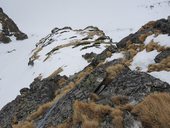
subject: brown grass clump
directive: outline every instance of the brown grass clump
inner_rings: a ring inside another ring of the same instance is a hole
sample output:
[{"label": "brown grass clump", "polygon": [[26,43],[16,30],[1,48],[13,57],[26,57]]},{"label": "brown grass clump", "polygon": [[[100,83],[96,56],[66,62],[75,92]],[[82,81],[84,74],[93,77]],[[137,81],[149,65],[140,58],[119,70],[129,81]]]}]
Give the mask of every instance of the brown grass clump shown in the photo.
[{"label": "brown grass clump", "polygon": [[111,57],[112,56],[112,52],[108,51],[106,53],[107,57]]},{"label": "brown grass clump", "polygon": [[130,49],[128,50],[129,54],[129,58],[133,58],[138,52],[139,51],[132,49]]},{"label": "brown grass clump", "polygon": [[111,113],[112,119],[113,117],[112,121],[115,127],[116,128],[123,128],[123,112],[119,109],[114,109]]},{"label": "brown grass clump", "polygon": [[46,111],[55,103],[52,101],[50,102],[48,102],[44,104],[39,106],[37,110],[37,111],[34,112],[26,119],[30,121],[35,119],[44,113],[46,112],[44,111]]},{"label": "brown grass clump", "polygon": [[34,122],[29,122],[25,121],[27,122],[20,122],[17,124],[11,126],[14,128],[36,128],[33,123]]},{"label": "brown grass clump", "polygon": [[148,95],[150,96],[145,97],[143,101],[135,106],[133,110],[132,109],[132,113],[138,117],[142,123],[143,126],[149,128],[170,128],[170,94],[168,93],[156,93],[152,94]]},{"label": "brown grass clump", "polygon": [[58,86],[60,86],[64,85],[67,81],[65,78],[62,78],[56,82],[60,85]]},{"label": "brown grass clump", "polygon": [[153,28],[153,26],[154,26],[156,22],[155,21],[152,21],[148,22],[148,23],[141,27],[139,31],[142,31],[146,29]]},{"label": "brown grass clump", "polygon": [[137,53],[141,51],[145,48],[144,44],[135,44],[130,41],[128,41],[127,46],[127,48],[123,51],[128,51],[125,53],[126,59],[133,59],[133,58]]},{"label": "brown grass clump", "polygon": [[128,97],[126,96],[115,96],[111,98],[112,102],[116,105],[122,105],[127,103],[128,101]]},{"label": "brown grass clump", "polygon": [[170,56],[164,59],[159,63],[154,64],[150,64],[148,67],[148,72],[159,71],[164,71],[162,70],[166,71],[170,71]]},{"label": "brown grass clump", "polygon": [[[46,112],[54,103],[67,93],[77,85],[84,77],[92,71],[92,67],[87,67],[89,68],[86,68],[84,72],[79,73],[75,81],[76,82],[71,82],[66,86],[64,88],[60,88],[62,89],[56,91],[55,94],[56,95],[54,99],[53,100],[42,105],[38,107],[38,109],[34,112],[29,115],[24,123],[27,122],[32,122],[30,121],[34,120]],[[53,74],[52,75],[53,77]]]},{"label": "brown grass clump", "polygon": [[100,97],[96,94],[95,93],[91,93],[90,96],[90,100],[92,101],[96,101],[100,99]]},{"label": "brown grass clump", "polygon": [[52,128],[71,128],[72,124],[69,123],[71,122],[67,122],[67,121],[63,123],[56,126],[49,127]]},{"label": "brown grass clump", "polygon": [[109,114],[111,112],[112,108],[110,106],[104,105],[100,105],[93,102],[89,103],[84,103],[79,101],[75,101],[74,105],[73,106],[74,111],[73,116],[73,120],[74,124],[78,123],[82,123],[82,126],[85,128],[92,127],[90,128],[95,127],[97,127],[95,128],[99,127],[100,120],[101,120],[104,114]]},{"label": "brown grass clump", "polygon": [[74,82],[75,82],[75,84],[81,83],[80,82],[84,77],[85,79],[85,75],[86,76],[92,72],[93,71],[93,67],[91,66],[88,67],[84,70],[78,74]]},{"label": "brown grass clump", "polygon": [[123,64],[115,64],[117,65],[112,65],[106,68],[106,72],[108,73],[108,79],[112,79],[111,80],[121,73],[121,71],[125,68]]},{"label": "brown grass clump", "polygon": [[142,34],[139,36],[139,40],[142,42],[146,41],[145,40],[149,35],[147,32],[146,34]]},{"label": "brown grass clump", "polygon": [[154,51],[152,50],[157,50],[158,52],[165,51],[167,48],[164,46],[162,46],[152,40],[151,41],[151,42],[145,46],[147,52]]},{"label": "brown grass clump", "polygon": [[88,116],[82,115],[83,123],[82,124],[82,128],[98,128],[99,124],[99,121],[95,119],[92,120],[87,117]]}]

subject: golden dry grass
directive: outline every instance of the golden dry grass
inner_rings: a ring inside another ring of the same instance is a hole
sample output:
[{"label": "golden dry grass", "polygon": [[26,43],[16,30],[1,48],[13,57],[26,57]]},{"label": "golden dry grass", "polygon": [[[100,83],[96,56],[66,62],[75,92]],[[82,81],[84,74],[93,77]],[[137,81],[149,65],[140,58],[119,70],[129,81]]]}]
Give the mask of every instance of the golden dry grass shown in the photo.
[{"label": "golden dry grass", "polygon": [[115,127],[116,128],[123,128],[123,112],[119,109],[114,109],[111,113],[111,115],[113,119],[112,120],[113,124]]},{"label": "golden dry grass", "polygon": [[18,124],[12,125],[12,128],[36,128],[34,124],[32,123],[34,122],[30,122],[27,121],[23,122],[19,122]]},{"label": "golden dry grass", "polygon": [[138,37],[141,42],[144,42],[145,40],[150,34],[146,33],[147,34],[142,34]]},{"label": "golden dry grass", "polygon": [[170,71],[170,56],[164,59],[159,63],[154,64],[150,64],[148,67],[148,72],[159,71]]},{"label": "golden dry grass", "polygon": [[78,123],[82,123],[82,125],[84,128],[91,127],[99,127],[99,125],[100,121],[104,114],[108,113],[108,115],[111,111],[113,109],[109,106],[105,105],[100,105],[93,102],[89,103],[85,103],[80,101],[75,101],[75,103],[73,105],[73,111],[74,109],[73,118],[73,122],[74,124]]},{"label": "golden dry grass", "polygon": [[35,119],[41,115],[53,105],[55,103],[52,101],[50,102],[48,102],[38,107],[37,111],[36,111],[31,114],[30,115],[27,119],[27,120],[31,120],[30,121]]},{"label": "golden dry grass", "polygon": [[152,94],[148,95],[150,96],[145,97],[143,101],[135,106],[133,110],[132,109],[132,113],[138,117],[142,123],[143,126],[149,128],[170,128],[170,94],[168,93],[156,93]]},{"label": "golden dry grass", "polygon": [[96,101],[100,99],[100,97],[96,94],[95,93],[91,93],[90,96],[90,100],[92,101]]},{"label": "golden dry grass", "polygon": [[[39,106],[37,110],[29,115],[28,115],[27,119],[23,122],[18,124],[17,126],[20,128],[19,126],[21,125],[22,126],[24,124],[31,124],[33,120],[34,120],[43,114],[58,100],[72,89],[87,75],[92,72],[93,68],[91,67],[86,68],[84,71],[83,71],[78,74],[77,77],[74,82],[72,82],[68,83],[68,85],[55,92],[55,98],[51,101],[46,103]],[[56,75],[56,71],[55,73],[51,73],[53,74],[48,77],[53,77],[51,76]],[[67,81],[63,80],[65,81],[61,80],[64,82],[62,82],[63,84]]]},{"label": "golden dry grass", "polygon": [[154,26],[156,22],[155,21],[151,21],[149,22],[143,26],[141,27],[139,31],[142,31],[149,28],[153,28],[153,26]]},{"label": "golden dry grass", "polygon": [[122,105],[127,103],[128,99],[128,97],[126,96],[115,96],[111,98],[112,102],[116,105]]},{"label": "golden dry grass", "polygon": [[114,64],[116,65],[112,65],[106,68],[106,72],[108,73],[108,79],[113,79],[114,78],[121,73],[121,71],[125,68],[123,64]]},{"label": "golden dry grass", "polygon": [[149,52],[155,50],[157,50],[159,52],[164,51],[168,48],[164,46],[162,46],[152,40],[150,43],[145,46],[146,51]]},{"label": "golden dry grass", "polygon": [[112,56],[112,52],[108,51],[106,53],[107,57],[111,57]]}]

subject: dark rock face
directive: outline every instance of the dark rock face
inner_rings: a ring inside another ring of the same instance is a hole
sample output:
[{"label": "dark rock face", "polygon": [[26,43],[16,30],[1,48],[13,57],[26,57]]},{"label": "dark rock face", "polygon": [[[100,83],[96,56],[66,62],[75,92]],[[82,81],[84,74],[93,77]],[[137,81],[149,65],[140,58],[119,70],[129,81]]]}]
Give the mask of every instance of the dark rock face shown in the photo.
[{"label": "dark rock face", "polygon": [[11,41],[10,36],[14,35],[16,38],[16,40],[23,40],[28,38],[28,37],[25,33],[21,32],[17,26],[12,19],[7,16],[3,11],[1,7],[0,10],[0,23],[2,26],[2,30],[0,30],[0,41],[4,43],[9,43]]},{"label": "dark rock face", "polygon": [[169,56],[170,56],[170,49],[168,49],[164,51],[157,55],[154,60],[155,60],[156,63],[160,63],[161,61]]},{"label": "dark rock face", "polygon": [[101,94],[102,95],[116,96],[117,95],[127,96],[130,97],[131,100],[139,102],[142,98],[152,92],[159,91],[159,92],[163,91],[165,91],[163,92],[170,91],[170,86],[168,83],[160,81],[160,80],[153,77],[146,73],[142,72],[132,71],[127,71],[129,72],[125,73],[122,74],[111,82]]},{"label": "dark rock face", "polygon": [[0,112],[0,126],[3,128],[12,128],[12,122],[14,119],[18,121],[24,120],[30,113],[36,110],[38,106],[47,102],[48,102],[54,98],[54,93],[57,88],[59,88],[57,81],[62,78],[67,79],[65,76],[65,78],[59,76],[54,79],[47,79],[40,81],[41,80],[36,80],[30,85],[30,89],[26,88],[21,89],[20,91],[21,95],[17,96],[15,100],[10,103],[8,103],[5,107],[4,106]]},{"label": "dark rock face", "polygon": [[91,92],[94,92],[102,82],[106,76],[106,72],[101,68],[99,68],[97,69],[85,78],[73,89],[60,99],[56,102],[53,106],[46,114],[38,123],[37,127],[39,128],[46,127],[53,125],[57,125],[61,123],[69,117],[71,117],[72,112],[73,114],[72,105],[75,100],[83,100],[87,101],[88,98]]},{"label": "dark rock face", "polygon": [[169,21],[165,19],[161,19],[157,21],[154,26],[155,29],[159,30],[164,34],[170,34],[170,22],[167,22]]},{"label": "dark rock face", "polygon": [[92,52],[91,53],[87,53],[84,55],[82,55],[83,58],[89,62],[91,62],[93,58],[94,58],[98,55]]}]

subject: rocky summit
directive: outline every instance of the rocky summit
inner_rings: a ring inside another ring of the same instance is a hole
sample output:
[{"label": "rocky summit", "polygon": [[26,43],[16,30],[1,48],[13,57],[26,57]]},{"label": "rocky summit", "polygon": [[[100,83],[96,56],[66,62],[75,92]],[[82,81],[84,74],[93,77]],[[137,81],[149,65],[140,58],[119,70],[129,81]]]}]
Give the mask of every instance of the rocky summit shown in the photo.
[{"label": "rocky summit", "polygon": [[28,38],[28,37],[25,33],[21,32],[15,23],[12,19],[8,17],[8,15],[4,13],[2,8],[0,8],[0,44],[1,42],[3,43],[7,43],[11,42],[11,38],[13,35],[16,39],[17,40],[23,40]]},{"label": "rocky summit", "polygon": [[[53,29],[50,34],[40,40],[36,45],[32,52],[28,61],[28,66],[33,66],[40,65],[59,55],[64,48],[63,52],[67,52],[71,49],[70,54],[77,50],[76,54],[80,54],[81,59],[85,59],[87,61],[86,66],[72,75],[61,75],[67,68],[58,66],[57,70],[47,77],[38,76],[30,85],[30,88],[24,88],[20,90],[20,94],[14,100],[3,107],[0,112],[0,128],[170,128],[170,86],[169,77],[163,75],[170,72],[170,42],[161,40],[167,38],[169,41],[170,27],[170,21],[167,19],[162,19],[150,22],[141,27],[137,32],[124,38],[119,42],[113,43],[110,37],[106,36],[104,32],[96,27],[90,26],[84,29],[74,30],[70,27],[58,28]],[[19,31],[19,35],[23,35],[16,26],[13,29],[7,24],[14,23],[5,15],[8,20],[6,21],[9,32],[14,32],[15,36]],[[101,53],[97,53],[91,50],[92,48],[99,49],[103,48]],[[27,36],[25,35],[17,38],[19,39],[23,39]],[[5,13],[1,9],[0,16]],[[2,25],[6,28],[1,19]],[[71,59],[74,61],[75,57]],[[69,65],[70,61],[66,63]]]}]

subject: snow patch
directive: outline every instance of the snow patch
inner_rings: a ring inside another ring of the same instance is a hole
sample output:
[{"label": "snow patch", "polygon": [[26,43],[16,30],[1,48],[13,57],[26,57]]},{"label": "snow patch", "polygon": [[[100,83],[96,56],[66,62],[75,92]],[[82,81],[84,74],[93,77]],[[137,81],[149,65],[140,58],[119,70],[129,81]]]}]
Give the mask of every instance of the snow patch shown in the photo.
[{"label": "snow patch", "polygon": [[141,71],[145,71],[145,73],[148,69],[148,65],[151,64],[155,63],[154,60],[154,58],[160,53],[155,50],[150,52],[146,52],[145,48],[144,50],[138,53],[137,54],[133,59],[133,63],[132,61],[130,68],[132,70],[136,70],[137,67],[139,67]]},{"label": "snow patch", "polygon": [[106,59],[105,62],[107,62],[117,59],[124,58],[124,54],[122,53],[113,53],[111,57]]},{"label": "snow patch", "polygon": [[166,71],[160,71],[158,72],[154,72],[148,73],[151,75],[157,78],[170,84],[170,80],[169,75],[170,77],[170,72]]},{"label": "snow patch", "polygon": [[156,37],[155,37],[154,33],[153,35],[147,37],[144,43],[145,43],[145,45],[149,44],[151,41],[152,40],[162,46],[170,47],[170,36],[167,35],[169,34],[161,34]]},{"label": "snow patch", "polygon": [[2,24],[0,22],[0,31],[2,31]]}]

